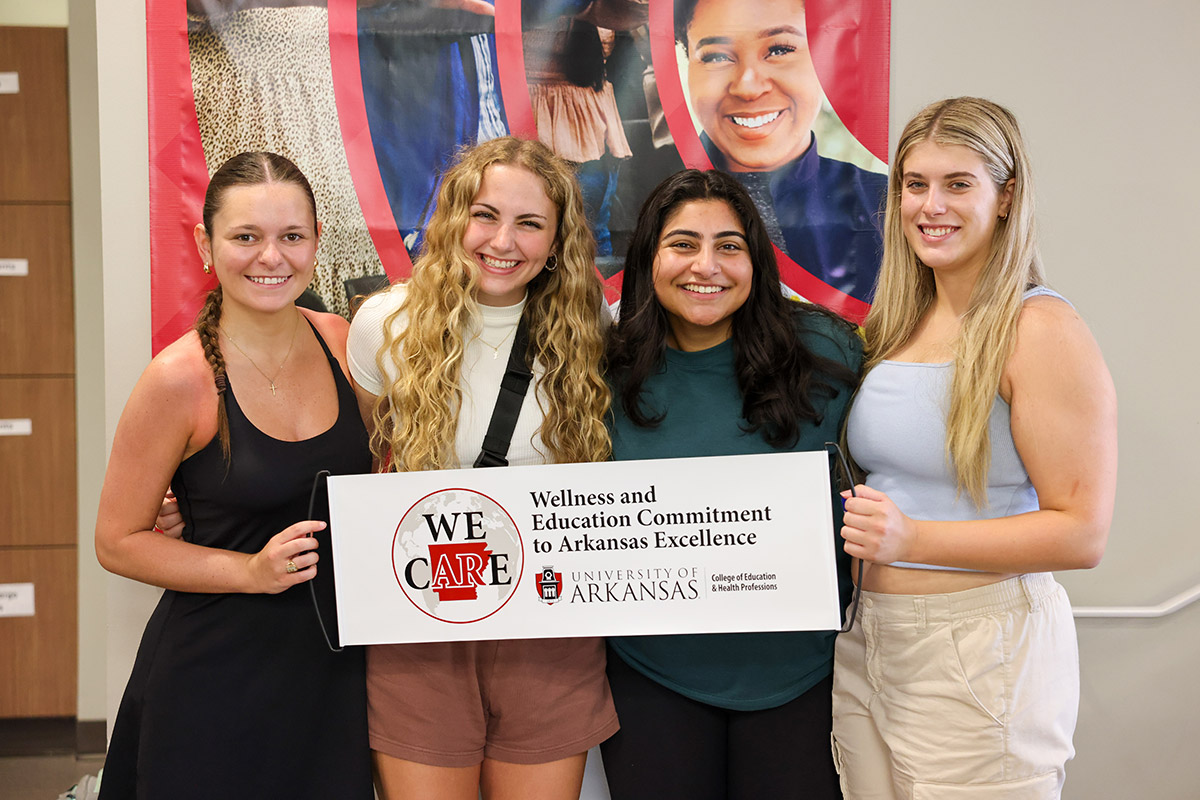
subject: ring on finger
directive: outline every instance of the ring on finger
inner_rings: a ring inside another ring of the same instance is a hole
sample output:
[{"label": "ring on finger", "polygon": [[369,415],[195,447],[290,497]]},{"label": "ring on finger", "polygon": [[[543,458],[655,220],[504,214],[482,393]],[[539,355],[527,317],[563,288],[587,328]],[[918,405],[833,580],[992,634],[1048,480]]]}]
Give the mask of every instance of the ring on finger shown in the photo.
[{"label": "ring on finger", "polygon": [[291,559],[286,562],[285,568],[287,573],[290,574],[297,573],[298,569],[297,565]]}]

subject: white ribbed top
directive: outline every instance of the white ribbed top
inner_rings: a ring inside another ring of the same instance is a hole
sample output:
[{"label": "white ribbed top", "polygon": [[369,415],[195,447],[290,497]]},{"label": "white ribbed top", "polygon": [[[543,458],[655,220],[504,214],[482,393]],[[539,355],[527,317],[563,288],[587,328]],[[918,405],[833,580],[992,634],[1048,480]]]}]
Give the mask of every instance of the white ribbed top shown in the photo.
[{"label": "white ribbed top", "polygon": [[[470,467],[478,456],[487,430],[511,349],[516,327],[526,303],[509,307],[480,306],[482,329],[468,334],[461,377],[463,402],[456,439],[457,467]],[[380,394],[395,376],[394,364],[385,363],[386,373],[381,373],[375,356],[384,344],[384,322],[400,305],[407,293],[403,284],[396,284],[388,292],[371,296],[359,309],[351,325],[347,347],[347,357],[351,374],[360,387],[376,395]],[[539,432],[543,416],[536,399],[535,388],[545,372],[540,365],[534,364],[534,378],[521,409],[508,454],[510,465],[542,464],[547,462]],[[393,323],[393,329],[399,334],[406,322],[401,315]]]}]

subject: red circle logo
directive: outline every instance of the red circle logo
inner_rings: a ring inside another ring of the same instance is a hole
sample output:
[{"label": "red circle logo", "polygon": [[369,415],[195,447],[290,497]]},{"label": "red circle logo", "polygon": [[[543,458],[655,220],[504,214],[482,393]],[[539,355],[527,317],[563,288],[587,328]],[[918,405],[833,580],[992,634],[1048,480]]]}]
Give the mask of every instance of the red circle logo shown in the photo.
[{"label": "red circle logo", "polygon": [[524,567],[523,543],[516,524],[504,508],[487,495],[466,488],[446,488],[422,497],[404,514],[397,527],[392,546],[393,567],[399,586],[417,609],[439,621],[456,624],[472,623],[487,618],[501,609],[513,595]]}]

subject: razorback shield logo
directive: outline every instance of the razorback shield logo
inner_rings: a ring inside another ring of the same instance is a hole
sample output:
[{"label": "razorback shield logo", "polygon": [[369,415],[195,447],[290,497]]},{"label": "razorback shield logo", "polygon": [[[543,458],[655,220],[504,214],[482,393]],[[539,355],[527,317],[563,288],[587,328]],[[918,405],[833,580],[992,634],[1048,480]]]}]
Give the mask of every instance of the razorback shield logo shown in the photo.
[{"label": "razorback shield logo", "polygon": [[537,574],[536,587],[540,601],[549,605],[556,603],[562,596],[562,573],[555,572],[553,566],[544,566],[541,571]]}]

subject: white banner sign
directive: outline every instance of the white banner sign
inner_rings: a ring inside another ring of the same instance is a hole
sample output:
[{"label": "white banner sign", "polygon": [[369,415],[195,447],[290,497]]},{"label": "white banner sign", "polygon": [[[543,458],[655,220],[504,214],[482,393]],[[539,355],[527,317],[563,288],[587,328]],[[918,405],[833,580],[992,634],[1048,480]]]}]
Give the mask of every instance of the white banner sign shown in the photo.
[{"label": "white banner sign", "polygon": [[828,460],[824,452],[519,467],[330,477],[328,488],[340,637],[343,644],[361,644],[579,636],[835,629],[840,626],[834,554]]}]

